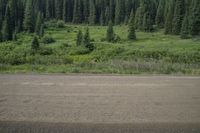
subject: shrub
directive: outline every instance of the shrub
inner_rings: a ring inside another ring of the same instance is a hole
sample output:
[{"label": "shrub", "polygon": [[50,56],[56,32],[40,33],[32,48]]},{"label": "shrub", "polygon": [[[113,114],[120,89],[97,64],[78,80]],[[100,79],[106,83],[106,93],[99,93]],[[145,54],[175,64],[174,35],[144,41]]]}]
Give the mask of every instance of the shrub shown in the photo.
[{"label": "shrub", "polygon": [[49,35],[47,35],[42,38],[42,42],[45,44],[49,44],[55,42],[55,40]]},{"label": "shrub", "polygon": [[53,49],[48,47],[41,47],[39,51],[39,54],[42,55],[49,55],[53,54]]},{"label": "shrub", "polygon": [[64,64],[73,64],[73,58],[69,56],[65,56],[63,59]]},{"label": "shrub", "polygon": [[59,20],[57,23],[57,28],[64,28],[65,26],[65,25],[64,21]]}]

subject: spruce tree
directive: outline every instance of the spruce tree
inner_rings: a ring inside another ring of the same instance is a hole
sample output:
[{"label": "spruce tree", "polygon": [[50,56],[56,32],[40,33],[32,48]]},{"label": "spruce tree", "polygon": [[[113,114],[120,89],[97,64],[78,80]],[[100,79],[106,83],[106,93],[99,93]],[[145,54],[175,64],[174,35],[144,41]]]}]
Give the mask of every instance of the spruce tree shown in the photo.
[{"label": "spruce tree", "polygon": [[113,42],[114,40],[115,34],[114,33],[112,21],[110,21],[107,29],[106,40],[109,42]]},{"label": "spruce tree", "polygon": [[48,20],[52,17],[51,12],[51,7],[52,9],[51,4],[51,0],[46,0],[46,19]]},{"label": "spruce tree", "polygon": [[31,33],[34,32],[34,27],[35,29],[34,24],[34,18],[33,5],[33,1],[31,0],[27,0],[26,3],[25,13],[24,20],[24,28],[27,32]]},{"label": "spruce tree", "polygon": [[163,28],[164,26],[164,13],[165,7],[164,9],[165,5],[165,0],[160,0],[159,3],[158,10],[157,8],[156,20],[156,24],[158,27],[159,28]]},{"label": "spruce tree", "polygon": [[61,20],[63,16],[63,0],[55,0],[55,7],[56,19]]},{"label": "spruce tree", "polygon": [[111,19],[112,23],[114,23],[115,19],[115,0],[110,0],[109,5],[109,9],[110,13],[108,14],[110,14],[110,18],[108,22],[108,24]]},{"label": "spruce tree", "polygon": [[44,24],[41,24],[40,28],[39,35],[40,38],[44,36]]},{"label": "spruce tree", "polygon": [[37,36],[34,36],[33,41],[32,39],[31,47],[33,51],[37,51],[38,50],[40,46],[39,47],[39,42]]},{"label": "spruce tree", "polygon": [[78,46],[82,45],[83,37],[82,31],[80,29],[77,34],[76,46],[77,45]]},{"label": "spruce tree", "polygon": [[110,12],[109,7],[106,7],[105,14],[105,25],[109,25],[108,24],[110,20]]},{"label": "spruce tree", "polygon": [[100,25],[103,26],[105,25],[105,15],[104,11],[101,12],[100,21]]},{"label": "spruce tree", "polygon": [[91,51],[95,48],[94,47],[92,43],[91,44],[90,36],[89,29],[87,26],[86,31],[84,37],[83,43],[85,47]]},{"label": "spruce tree", "polygon": [[174,15],[174,9],[175,1],[174,0],[170,0],[170,2],[169,0],[167,5],[169,6],[167,6],[168,10],[167,16],[165,20],[165,32],[164,30],[165,34],[171,34],[172,32],[172,26],[173,28],[172,23]]},{"label": "spruce tree", "polygon": [[39,35],[40,33],[40,29],[43,23],[43,16],[40,11],[39,13],[38,11],[36,23],[35,30],[36,35]]},{"label": "spruce tree", "polygon": [[185,11],[184,6],[185,8],[184,1],[185,0],[176,0],[175,7],[174,15],[173,20],[173,22],[172,27],[173,25],[172,29],[172,33],[176,35],[179,35],[181,30],[182,23],[184,16]]},{"label": "spruce tree", "polygon": [[81,21],[81,1],[79,0],[75,0],[74,2],[74,6],[73,19],[73,23],[81,23],[82,19]]},{"label": "spruce tree", "polygon": [[186,13],[183,21],[181,30],[181,34],[180,34],[182,39],[188,39],[189,37],[189,20],[188,16],[189,18],[188,13]]},{"label": "spruce tree", "polygon": [[1,30],[0,31],[0,42],[4,41],[3,40],[3,38]]},{"label": "spruce tree", "polygon": [[69,21],[66,19],[68,18],[67,14],[68,16],[67,12],[68,8],[67,10],[68,6],[67,3],[68,5],[67,0],[63,0],[63,21],[65,22]]},{"label": "spruce tree", "polygon": [[84,8],[83,8],[84,22],[87,23],[89,22],[89,0],[84,0],[83,3]]},{"label": "spruce tree", "polygon": [[3,39],[1,40],[5,41],[12,40],[12,30],[13,32],[11,25],[11,21],[12,19],[10,13],[10,8],[9,3],[6,8],[5,18],[4,19],[2,30],[2,37]]},{"label": "spruce tree", "polygon": [[124,6],[124,0],[116,0],[116,4],[115,15],[115,24],[119,24],[123,22],[124,22],[125,14],[125,8],[124,10],[125,6],[124,8],[125,4]]},{"label": "spruce tree", "polygon": [[96,10],[94,0],[90,0],[90,8],[89,12],[90,10],[89,15],[89,23],[90,25],[94,25],[96,22]]},{"label": "spruce tree", "polygon": [[133,9],[131,12],[129,23],[129,29],[128,33],[129,31],[128,35],[128,39],[131,40],[136,40],[135,27],[135,23]]},{"label": "spruce tree", "polygon": [[196,35],[200,35],[200,1],[198,0],[192,0],[191,12],[190,23],[189,21],[190,25],[190,34],[194,36]]}]

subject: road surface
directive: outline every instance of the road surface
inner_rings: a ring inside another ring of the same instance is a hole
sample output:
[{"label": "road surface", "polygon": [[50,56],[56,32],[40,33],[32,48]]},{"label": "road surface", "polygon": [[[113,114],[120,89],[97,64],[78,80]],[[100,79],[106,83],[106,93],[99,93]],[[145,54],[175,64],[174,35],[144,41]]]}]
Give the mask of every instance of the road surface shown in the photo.
[{"label": "road surface", "polygon": [[200,133],[200,77],[187,77],[165,76],[132,76],[78,75],[0,75],[0,131],[5,132],[38,133],[49,132],[56,133],[55,129],[60,133],[64,132],[81,133],[83,132],[88,133],[126,133],[139,132],[144,133],[148,132],[157,133],[161,132],[190,133]]}]

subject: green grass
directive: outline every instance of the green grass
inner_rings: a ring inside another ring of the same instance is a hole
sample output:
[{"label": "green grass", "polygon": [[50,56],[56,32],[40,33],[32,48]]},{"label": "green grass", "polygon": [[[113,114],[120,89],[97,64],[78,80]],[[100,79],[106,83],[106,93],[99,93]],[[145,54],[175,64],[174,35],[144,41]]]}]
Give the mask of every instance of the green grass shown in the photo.
[{"label": "green grass", "polygon": [[162,30],[152,33],[137,32],[137,41],[131,41],[127,40],[128,29],[127,26],[118,26],[114,27],[115,33],[120,36],[121,40],[117,43],[109,43],[105,41],[101,41],[105,38],[107,26],[89,26],[91,38],[95,46],[95,51],[90,52],[82,46],[77,47],[75,44],[77,31],[81,28],[84,33],[86,26],[84,25],[74,25],[68,24],[63,28],[57,28],[52,26],[45,29],[45,34],[50,36],[56,40],[56,42],[49,44],[45,44],[41,43],[41,47],[37,54],[33,55],[31,49],[31,43],[33,35],[22,33],[18,34],[18,40],[14,42],[15,41],[0,43],[0,73],[27,73],[31,72],[40,73],[107,73],[130,74],[167,74],[190,75],[200,75],[200,41],[198,38],[194,39],[182,40],[178,36],[164,35]]}]

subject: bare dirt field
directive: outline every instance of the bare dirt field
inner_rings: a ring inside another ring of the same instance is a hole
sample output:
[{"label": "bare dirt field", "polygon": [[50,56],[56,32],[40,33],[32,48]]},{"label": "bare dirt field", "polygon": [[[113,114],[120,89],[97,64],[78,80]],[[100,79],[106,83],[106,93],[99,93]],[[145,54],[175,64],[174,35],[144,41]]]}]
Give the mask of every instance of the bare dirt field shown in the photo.
[{"label": "bare dirt field", "polygon": [[134,132],[138,133],[166,133],[200,133],[200,77],[186,77],[164,76],[109,76],[103,75],[99,76],[93,75],[0,75],[0,133],[9,132],[18,133],[69,133],[130,133]]}]

